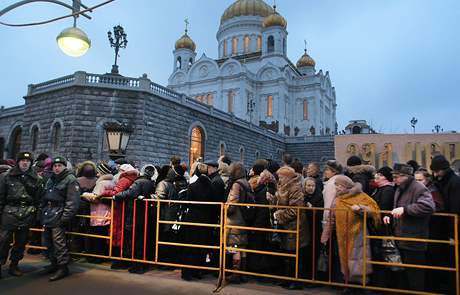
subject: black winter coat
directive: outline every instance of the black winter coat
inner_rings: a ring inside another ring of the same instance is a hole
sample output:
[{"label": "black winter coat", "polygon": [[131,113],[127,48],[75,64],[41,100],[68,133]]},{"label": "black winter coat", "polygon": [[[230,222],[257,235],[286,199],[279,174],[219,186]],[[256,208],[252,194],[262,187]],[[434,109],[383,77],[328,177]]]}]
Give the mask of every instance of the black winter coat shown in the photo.
[{"label": "black winter coat", "polygon": [[1,228],[9,230],[20,227],[28,227],[34,224],[36,219],[36,214],[39,204],[40,195],[43,190],[43,186],[41,178],[36,174],[32,168],[23,173],[17,165],[5,173],[0,178],[0,204]]},{"label": "black winter coat", "polygon": [[[452,169],[448,169],[446,174],[442,179],[435,182],[435,184],[439,191],[444,201],[444,212],[449,213],[460,215],[460,177],[456,175]],[[454,229],[453,222],[449,222],[445,229],[446,235],[452,238],[454,237]],[[460,227],[459,232],[460,234]]]},{"label": "black winter coat", "polygon": [[390,185],[385,185],[387,186],[380,187],[376,189],[372,195],[372,197],[376,202],[381,210],[387,211],[391,211],[394,207],[394,203],[395,187]]},{"label": "black winter coat", "polygon": [[48,227],[53,228],[67,225],[78,212],[80,201],[80,189],[76,177],[68,170],[66,169],[58,175],[53,174],[47,182],[45,186],[45,191],[40,205],[41,213],[41,221],[44,227]]},{"label": "black winter coat", "polygon": [[370,188],[370,180],[374,178],[375,169],[373,166],[367,165],[356,165],[358,166],[354,166],[348,167],[348,168],[347,172],[345,174],[352,179],[354,183],[359,182],[362,186],[362,191],[369,195],[373,194]]},{"label": "black winter coat", "polygon": [[[276,192],[276,183],[268,183],[266,184],[260,184],[254,189],[255,203],[257,204],[270,205],[266,197],[266,193],[268,192],[274,196]],[[256,207],[255,212],[256,210],[255,216],[254,227],[269,228],[271,227],[270,216],[270,208]]]}]

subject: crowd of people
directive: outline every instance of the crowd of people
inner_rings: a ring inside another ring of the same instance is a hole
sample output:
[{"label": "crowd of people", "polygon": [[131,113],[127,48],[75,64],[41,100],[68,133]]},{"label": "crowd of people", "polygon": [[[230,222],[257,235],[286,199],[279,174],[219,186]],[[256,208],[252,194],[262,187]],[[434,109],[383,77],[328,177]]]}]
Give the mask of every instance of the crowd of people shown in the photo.
[{"label": "crowd of people", "polygon": [[[433,157],[429,171],[412,161],[378,169],[365,163],[357,156],[351,156],[344,166],[334,160],[327,161],[323,167],[313,162],[306,165],[286,154],[281,163],[268,159],[257,159],[248,172],[244,164],[223,156],[215,161],[197,160],[189,169],[177,156],[171,157],[169,164],[161,167],[150,164],[139,167],[126,159],[95,163],[87,161],[72,166],[64,157],[51,158],[42,153],[35,160],[30,152],[22,152],[14,160],[0,162],[0,261],[3,266],[10,259],[8,271],[11,276],[22,276],[18,263],[23,258],[26,244],[47,247],[45,254],[51,263],[43,272],[51,275],[50,281],[60,280],[69,274],[70,252],[86,253],[88,262],[101,263],[104,256],[121,257],[112,262],[112,269],[127,269],[132,273],[143,274],[151,266],[141,261],[154,261],[157,248],[159,262],[191,265],[182,269],[182,280],[199,280],[206,273],[193,268],[197,266],[219,267],[219,243],[225,241],[227,247],[226,258],[227,268],[272,275],[318,280],[327,280],[340,283],[362,283],[364,269],[368,286],[395,287],[416,291],[455,292],[456,275],[445,271],[383,265],[368,263],[374,261],[452,267],[456,249],[450,245],[414,241],[406,238],[449,240],[455,237],[453,219],[431,215],[440,212],[460,214],[460,177],[454,173],[445,157],[441,155]],[[296,282],[280,282],[287,289],[301,289],[316,285]],[[243,283],[247,277],[234,273],[225,279],[231,283]],[[388,239],[363,239],[367,235],[399,237],[394,243],[388,243]],[[247,227],[288,230],[288,233],[252,230]],[[220,237],[221,218],[228,227],[225,237]],[[28,230],[33,227],[44,227],[43,236]],[[217,247],[184,247],[180,244],[191,244]],[[89,234],[66,236],[66,231]],[[290,254],[281,256],[263,254],[267,252]],[[351,289],[343,289],[344,294],[358,292]],[[164,222],[156,225],[157,213]],[[194,201],[186,204],[167,201]],[[264,207],[249,204],[274,205]],[[102,238],[111,234],[110,240]],[[225,203],[226,211],[220,208]]]}]

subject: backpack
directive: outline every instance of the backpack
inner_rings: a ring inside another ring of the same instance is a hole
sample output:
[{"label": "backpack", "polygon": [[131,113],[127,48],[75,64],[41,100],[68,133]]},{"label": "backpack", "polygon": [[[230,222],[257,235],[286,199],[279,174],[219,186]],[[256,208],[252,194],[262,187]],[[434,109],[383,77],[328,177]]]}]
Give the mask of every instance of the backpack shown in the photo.
[{"label": "backpack", "polygon": [[[241,187],[242,189],[240,193],[239,199],[239,203],[250,204],[255,204],[255,197],[254,193],[250,187],[240,181],[236,181]],[[246,225],[247,226],[251,226],[254,224],[256,217],[256,208],[252,206],[237,206],[239,207]]]}]

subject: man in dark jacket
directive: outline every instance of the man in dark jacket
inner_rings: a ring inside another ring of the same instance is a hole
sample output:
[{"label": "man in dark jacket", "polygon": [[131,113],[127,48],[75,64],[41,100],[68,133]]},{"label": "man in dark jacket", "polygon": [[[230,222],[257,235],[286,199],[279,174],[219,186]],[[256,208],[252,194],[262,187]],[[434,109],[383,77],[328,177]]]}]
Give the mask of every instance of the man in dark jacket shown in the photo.
[{"label": "man in dark jacket", "polygon": [[[124,243],[123,248],[125,253],[131,258],[132,246],[133,230],[135,231],[134,236],[134,258],[142,260],[151,257],[152,239],[154,235],[155,224],[152,224],[147,227],[146,257],[144,259],[144,239],[145,219],[147,213],[147,220],[156,220],[155,209],[155,202],[142,201],[145,199],[151,199],[155,191],[155,182],[158,177],[158,173],[156,169],[153,165],[147,165],[141,168],[140,175],[128,189],[115,195],[114,198],[117,201],[125,201],[125,210]],[[140,263],[134,263],[129,270],[130,273],[143,274],[147,269],[147,265]],[[136,217],[134,222],[134,207],[136,211]]]},{"label": "man in dark jacket", "polygon": [[80,202],[80,189],[76,177],[66,168],[67,162],[65,158],[61,157],[57,157],[53,159],[52,165],[53,174],[47,182],[45,186],[45,192],[41,201],[41,220],[44,228],[43,239],[43,244],[48,247],[47,255],[51,262],[50,266],[46,267],[45,272],[50,273],[54,273],[48,280],[55,281],[64,278],[69,274],[68,265],[70,261],[70,257],[65,234],[66,228],[78,211]]},{"label": "man in dark jacket", "polygon": [[32,168],[33,157],[31,153],[25,152],[18,154],[17,158],[16,165],[0,177],[0,214],[1,218],[0,229],[0,263],[5,264],[9,250],[9,244],[12,240],[13,233],[15,235],[14,242],[10,257],[9,275],[21,277],[22,273],[18,267],[18,263],[23,257],[26,244],[28,239],[29,229],[35,222],[41,188],[41,178],[36,174]]},{"label": "man in dark jacket", "polygon": [[[416,181],[413,176],[413,168],[406,164],[395,164],[393,172],[394,181],[398,186],[394,199],[394,208],[391,213],[394,219],[394,233],[396,237],[418,238],[425,239],[429,238],[429,227],[430,217],[435,210],[435,205],[430,192],[424,185]],[[425,253],[427,249],[426,243],[417,242],[397,241],[403,263],[407,264],[424,265],[426,260]],[[402,280],[413,291],[424,291],[425,275],[424,269],[406,268],[405,272],[408,276]],[[384,216],[384,223],[388,224],[390,221],[390,217]]]},{"label": "man in dark jacket", "polygon": [[[444,202],[444,212],[453,214],[460,215],[460,177],[456,175],[450,167],[450,164],[444,156],[438,155],[433,158],[430,168],[432,170],[434,177],[434,182],[439,191]],[[447,290],[441,290],[442,292],[447,291],[452,293],[449,294],[454,294],[456,289],[456,284],[455,275],[451,275],[449,278],[448,286]],[[454,239],[454,228],[452,219],[450,219],[448,224],[445,228],[445,234],[446,238]],[[452,250],[448,252],[449,260],[453,263],[455,260],[455,256]]]}]

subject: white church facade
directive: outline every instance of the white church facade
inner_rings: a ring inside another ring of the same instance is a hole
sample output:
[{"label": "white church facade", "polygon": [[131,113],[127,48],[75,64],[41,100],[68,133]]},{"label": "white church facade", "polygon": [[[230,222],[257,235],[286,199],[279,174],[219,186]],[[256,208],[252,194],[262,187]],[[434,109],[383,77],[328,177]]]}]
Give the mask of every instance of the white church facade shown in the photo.
[{"label": "white church facade", "polygon": [[168,82],[168,87],[237,117],[286,136],[304,136],[336,134],[336,94],[328,73],[315,68],[316,62],[305,52],[294,65],[287,56],[287,20],[276,11],[276,6],[271,7],[262,0],[237,0],[224,11],[217,35],[219,57],[215,60],[203,54],[198,60],[196,54],[196,45],[187,32],[175,43],[173,70]]}]

